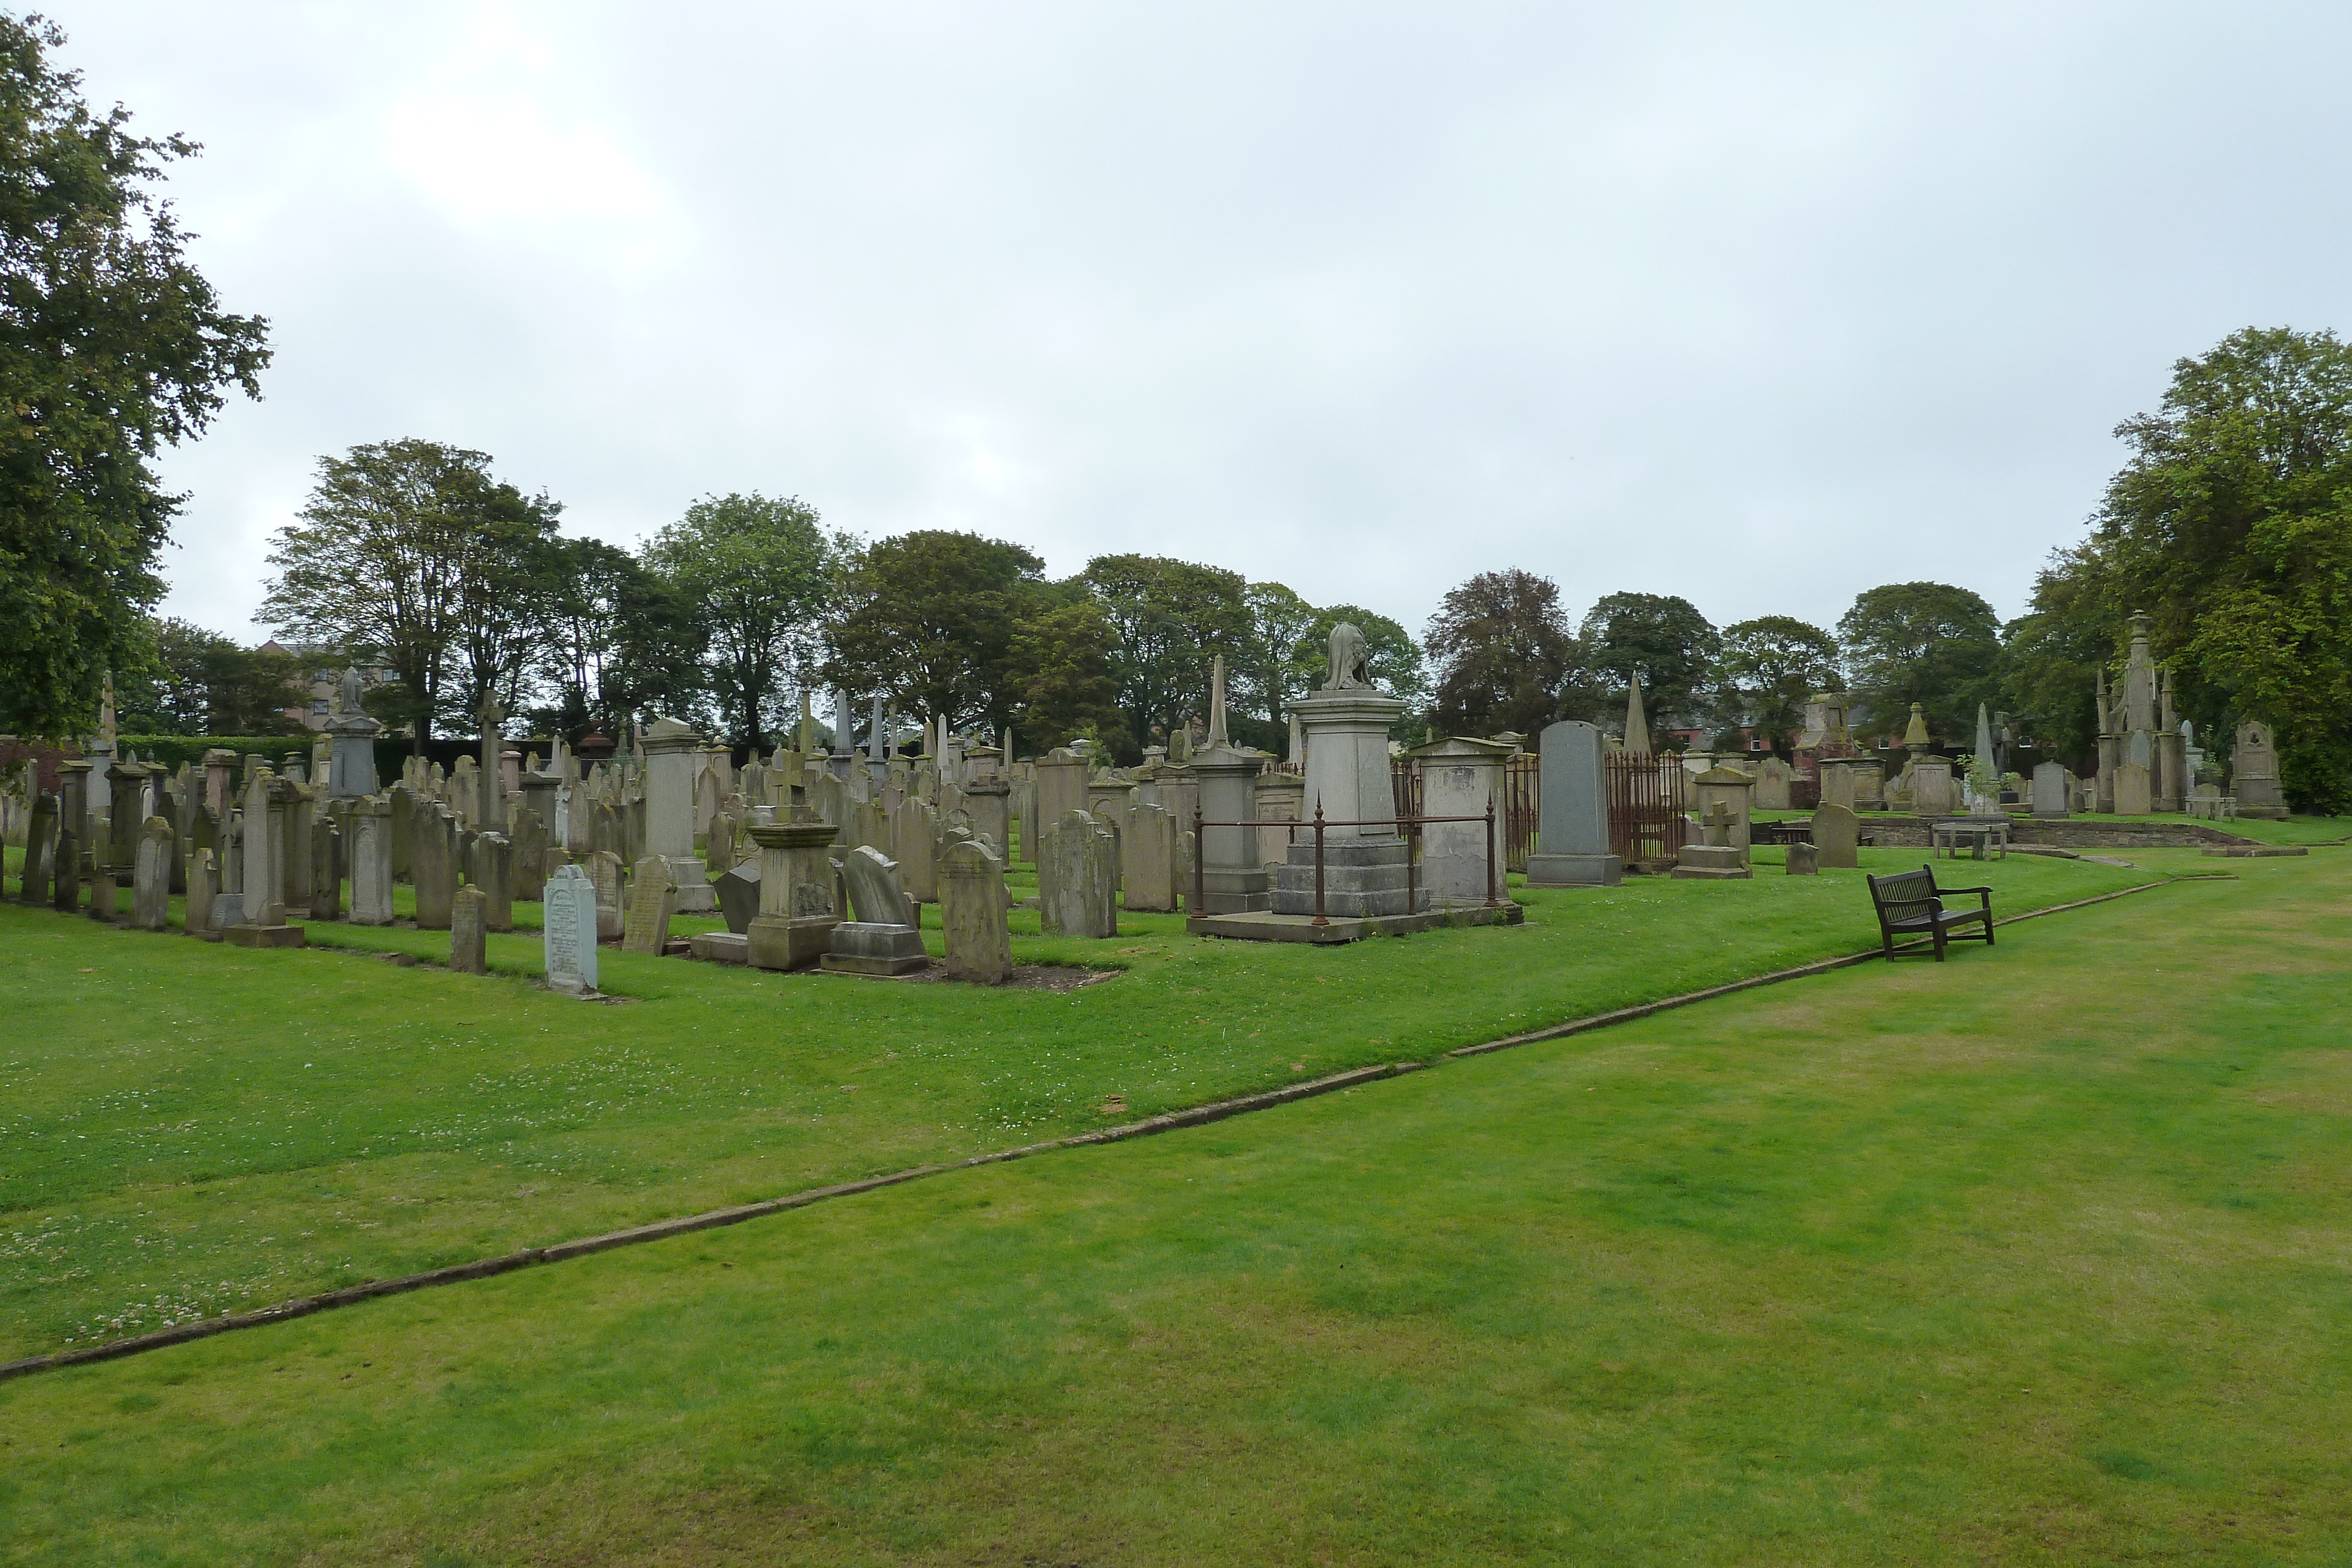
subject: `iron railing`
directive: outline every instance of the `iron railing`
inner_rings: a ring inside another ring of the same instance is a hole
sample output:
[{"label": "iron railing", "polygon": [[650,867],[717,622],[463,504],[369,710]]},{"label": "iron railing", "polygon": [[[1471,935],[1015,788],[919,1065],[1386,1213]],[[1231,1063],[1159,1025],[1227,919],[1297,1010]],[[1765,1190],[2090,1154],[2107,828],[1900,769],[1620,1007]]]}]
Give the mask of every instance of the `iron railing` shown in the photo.
[{"label": "iron railing", "polygon": [[1685,774],[1678,756],[1618,751],[1604,756],[1611,852],[1629,865],[1675,858],[1686,839]]},{"label": "iron railing", "polygon": [[[1417,817],[1352,821],[1327,820],[1318,802],[1311,823],[1298,823],[1297,827],[1311,826],[1315,835],[1315,913],[1310,925],[1328,927],[1325,885],[1325,834],[1328,827],[1412,827],[1407,844],[1416,845],[1422,827],[1433,823],[1483,822],[1486,827],[1486,907],[1500,907],[1496,847],[1496,818],[1492,801],[1484,816]],[[1205,900],[1205,828],[1255,828],[1265,825],[1258,821],[1210,821],[1196,813],[1194,825],[1195,871],[1192,908],[1187,914],[1198,915]],[[1406,860],[1408,877],[1406,913],[1417,913],[1417,854],[1409,851]]]}]

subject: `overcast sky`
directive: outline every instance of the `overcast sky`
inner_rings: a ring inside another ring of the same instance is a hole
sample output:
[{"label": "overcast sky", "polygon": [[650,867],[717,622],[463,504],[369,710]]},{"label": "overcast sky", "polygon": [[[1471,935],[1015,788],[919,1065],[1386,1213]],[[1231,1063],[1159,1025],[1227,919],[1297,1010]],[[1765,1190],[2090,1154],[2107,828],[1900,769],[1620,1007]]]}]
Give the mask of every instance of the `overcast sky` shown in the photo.
[{"label": "overcast sky", "polygon": [[709,492],[795,494],[855,534],[966,528],[1028,545],[1059,577],[1100,552],[1173,554],[1394,616],[1417,634],[1446,590],[1479,570],[1519,566],[1554,578],[1573,614],[1620,589],[1685,594],[1717,624],[1781,612],[1831,625],[1863,588],[1924,577],[1967,585],[2015,615],[2050,549],[2076,539],[2120,454],[2112,427],[2158,400],[2172,361],[2246,324],[2341,327],[2351,303],[2352,8],[2341,5],[494,5],[57,0],[89,96],[207,147],[170,185],[227,308],[268,317],[277,356],[263,390],[164,466],[191,501],[167,562],[169,612],[252,637],[268,537],[301,503],[320,454],[412,435],[488,451],[501,476],[563,502],[567,529],[629,543]]}]

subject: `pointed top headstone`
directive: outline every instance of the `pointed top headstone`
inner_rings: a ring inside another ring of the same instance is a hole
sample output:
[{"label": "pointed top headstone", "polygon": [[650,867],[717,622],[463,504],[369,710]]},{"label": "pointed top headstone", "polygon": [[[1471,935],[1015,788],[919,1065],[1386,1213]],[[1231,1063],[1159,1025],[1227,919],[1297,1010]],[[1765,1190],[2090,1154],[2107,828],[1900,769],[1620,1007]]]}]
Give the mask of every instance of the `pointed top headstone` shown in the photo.
[{"label": "pointed top headstone", "polygon": [[1222,653],[1214,657],[1213,664],[1209,728],[1206,745],[1211,747],[1228,747],[1230,743],[1227,728],[1224,662]]}]

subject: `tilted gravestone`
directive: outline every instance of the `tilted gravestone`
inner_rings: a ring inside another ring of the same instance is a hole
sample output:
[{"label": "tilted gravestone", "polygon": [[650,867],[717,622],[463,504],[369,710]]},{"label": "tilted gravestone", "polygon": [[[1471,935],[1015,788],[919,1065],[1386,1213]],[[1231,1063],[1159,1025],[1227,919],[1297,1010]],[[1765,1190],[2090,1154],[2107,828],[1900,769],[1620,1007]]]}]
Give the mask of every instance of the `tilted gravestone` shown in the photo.
[{"label": "tilted gravestone", "polygon": [[1787,849],[1786,873],[1791,875],[1818,875],[1819,866],[1818,851],[1814,845],[1801,842],[1792,842]]},{"label": "tilted gravestone", "polygon": [[484,895],[483,921],[488,930],[509,933],[513,927],[512,858],[514,850],[510,840],[504,832],[486,831],[476,835],[469,852],[468,876]]},{"label": "tilted gravestone", "polygon": [[946,970],[949,978],[990,985],[1003,982],[1011,973],[1008,909],[1010,902],[1001,861],[982,843],[966,841],[946,850],[940,869],[940,913],[945,941]]},{"label": "tilted gravestone", "polygon": [[677,885],[665,857],[651,855],[640,860],[633,872],[631,894],[622,943],[624,951],[659,956],[667,950],[670,923],[676,912]]},{"label": "tilted gravestone", "polygon": [[869,975],[898,975],[922,969],[929,963],[915,923],[919,906],[907,896],[898,879],[896,863],[871,846],[860,845],[831,862],[845,883],[855,918],[835,925],[822,966],[828,970]]},{"label": "tilted gravestone", "polygon": [[580,865],[566,865],[559,867],[548,879],[542,894],[544,957],[547,982],[551,988],[574,996],[594,993],[597,984],[598,903],[594,882]]},{"label": "tilted gravestone", "polygon": [[715,879],[714,886],[719,905],[730,934],[741,936],[749,932],[751,922],[761,913],[761,889],[762,872],[760,862],[754,859],[732,867]]},{"label": "tilted gravestone", "polygon": [[595,889],[597,917],[597,939],[601,942],[616,942],[622,939],[625,927],[622,862],[617,855],[608,850],[595,850],[588,854],[583,865]]}]

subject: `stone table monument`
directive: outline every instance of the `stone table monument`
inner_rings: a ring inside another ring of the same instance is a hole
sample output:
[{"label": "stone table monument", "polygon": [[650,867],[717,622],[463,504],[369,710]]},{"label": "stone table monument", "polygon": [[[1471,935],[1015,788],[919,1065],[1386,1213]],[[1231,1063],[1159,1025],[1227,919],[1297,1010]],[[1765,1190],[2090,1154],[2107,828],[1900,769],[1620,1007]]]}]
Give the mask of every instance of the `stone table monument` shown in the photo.
[{"label": "stone table monument", "polygon": [[829,860],[835,831],[831,823],[810,819],[777,821],[778,808],[757,809],[748,831],[760,853],[759,913],[746,924],[747,958],[751,967],[778,971],[800,969],[818,962],[830,947],[834,928],[838,923],[836,877]]}]

